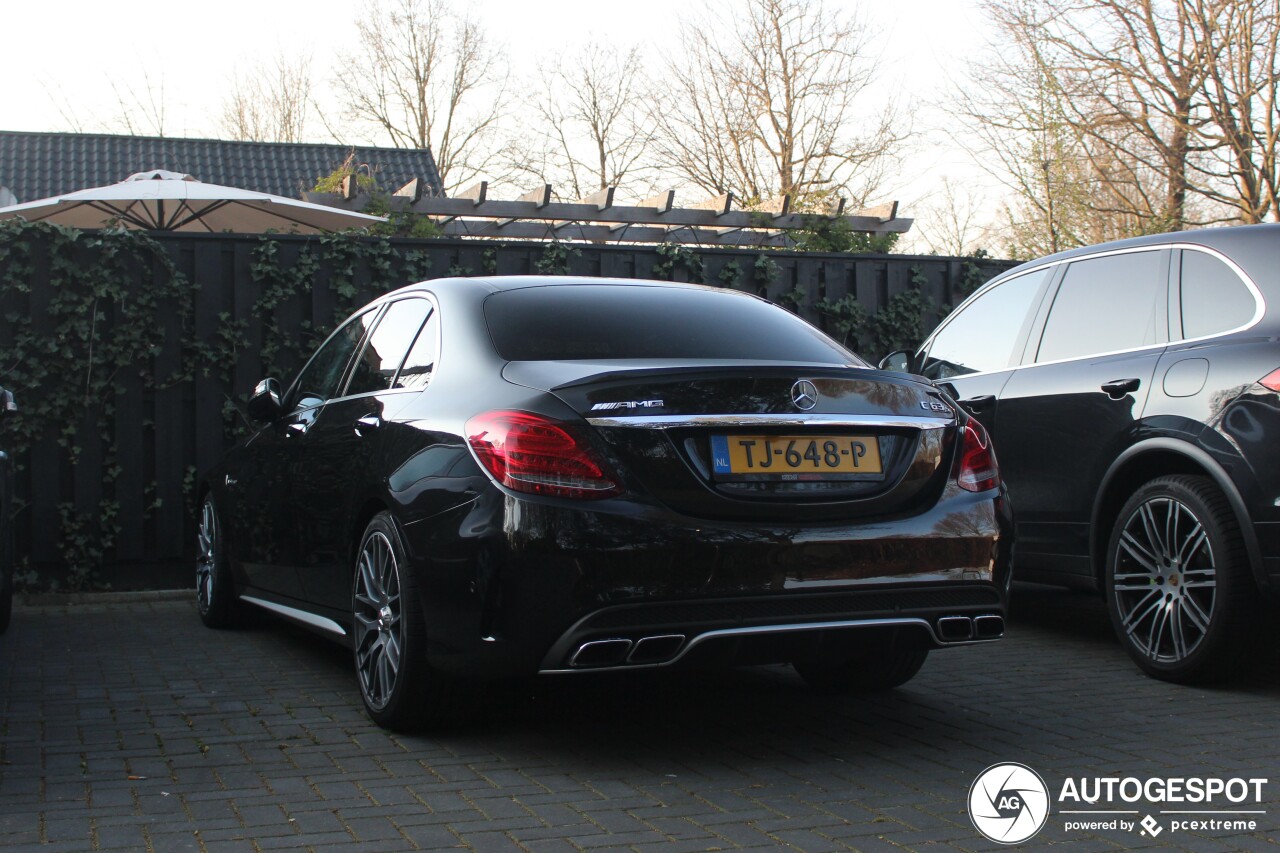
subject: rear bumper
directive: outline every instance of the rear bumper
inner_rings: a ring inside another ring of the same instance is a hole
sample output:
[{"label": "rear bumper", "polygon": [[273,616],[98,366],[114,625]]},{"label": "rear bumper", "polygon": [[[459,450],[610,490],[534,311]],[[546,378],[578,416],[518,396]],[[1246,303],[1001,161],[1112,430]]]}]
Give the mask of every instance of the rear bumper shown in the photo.
[{"label": "rear bumper", "polygon": [[700,662],[745,663],[782,663],[816,646],[838,643],[859,644],[889,632],[907,635],[928,649],[998,640],[1004,634],[1004,606],[996,590],[977,586],[934,586],[922,589],[892,588],[843,595],[792,597],[767,597],[602,609],[577,622],[554,643],[541,663],[541,673],[564,673],[660,667]]},{"label": "rear bumper", "polygon": [[[905,632],[929,648],[986,642],[1002,634],[1010,567],[1012,522],[1006,501],[996,492],[973,494],[954,489],[925,514],[856,523],[761,525],[703,521],[658,508],[619,501],[588,504],[517,497],[494,488],[463,510],[406,526],[407,545],[421,584],[433,666],[474,676],[503,676],[694,664],[781,662],[812,643],[855,642],[876,633]],[[432,545],[443,541],[465,544],[445,555]]]}]

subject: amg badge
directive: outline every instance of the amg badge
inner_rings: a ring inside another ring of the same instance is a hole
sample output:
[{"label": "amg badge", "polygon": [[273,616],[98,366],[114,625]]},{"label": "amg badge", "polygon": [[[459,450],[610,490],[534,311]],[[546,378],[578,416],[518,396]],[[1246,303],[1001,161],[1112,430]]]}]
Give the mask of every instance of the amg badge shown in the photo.
[{"label": "amg badge", "polygon": [[591,411],[607,411],[623,409],[662,408],[665,405],[663,400],[645,400],[641,401],[627,401],[596,403],[591,407]]}]

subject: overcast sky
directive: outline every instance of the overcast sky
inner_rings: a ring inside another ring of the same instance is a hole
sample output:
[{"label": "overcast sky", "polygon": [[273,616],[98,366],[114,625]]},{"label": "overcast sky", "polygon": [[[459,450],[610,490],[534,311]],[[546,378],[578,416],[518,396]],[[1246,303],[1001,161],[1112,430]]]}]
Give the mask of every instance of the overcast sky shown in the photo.
[{"label": "overcast sky", "polygon": [[[6,0],[0,13],[5,37],[0,43],[0,77],[6,84],[0,107],[0,129],[44,131],[124,131],[110,126],[123,100],[164,90],[166,136],[217,137],[217,118],[235,68],[280,53],[312,53],[314,72],[326,76],[330,58],[356,41],[351,17],[361,5],[357,0],[222,0],[205,4],[180,0],[94,0]],[[912,159],[893,192],[908,208],[918,204],[942,175],[959,176],[977,185],[986,183],[945,131],[946,120],[930,106],[943,97],[944,85],[955,66],[983,40],[982,23],[971,0],[899,0],[893,3],[829,0],[829,4],[857,10],[880,28],[881,79],[886,91],[900,90],[917,108],[915,127],[934,131],[919,141]],[[649,44],[653,63],[676,46],[679,16],[704,5],[700,0],[645,0],[641,3],[619,3],[606,0],[485,0],[469,5],[494,42],[506,46],[514,76],[532,74],[540,56],[566,50],[590,39],[615,42],[624,50],[634,43]]]}]

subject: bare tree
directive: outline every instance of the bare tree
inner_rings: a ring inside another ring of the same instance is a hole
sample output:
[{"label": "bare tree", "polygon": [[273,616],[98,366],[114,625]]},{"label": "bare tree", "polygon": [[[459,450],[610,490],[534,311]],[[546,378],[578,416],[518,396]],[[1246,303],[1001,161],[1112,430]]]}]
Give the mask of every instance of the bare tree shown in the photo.
[{"label": "bare tree", "polygon": [[[1112,167],[1101,173],[1094,166],[1084,138],[1073,123],[1073,108],[1067,103],[1072,97],[1053,64],[1043,30],[1036,26],[1003,25],[1000,40],[974,62],[969,81],[954,88],[952,108],[970,127],[973,157],[1014,193],[1006,208],[1005,252],[1017,257],[1039,256],[1073,246],[1131,235],[1137,229],[1134,208],[1144,211],[1147,219],[1156,217],[1140,182]],[[1034,3],[1025,3],[1019,11],[1030,16]]]},{"label": "bare tree", "polygon": [[290,57],[280,52],[270,63],[258,64],[244,73],[237,72],[233,79],[231,92],[224,98],[220,123],[224,132],[234,139],[252,141],[301,142],[306,137],[312,105],[311,86],[311,56]]},{"label": "bare tree", "polygon": [[374,128],[397,147],[431,148],[445,189],[454,189],[479,175],[496,153],[490,141],[505,108],[505,67],[500,54],[491,47],[476,21],[456,15],[444,0],[366,0],[357,28],[358,49],[342,57],[335,86],[350,116]]},{"label": "bare tree", "polygon": [[908,135],[892,104],[877,104],[872,97],[876,63],[868,48],[873,33],[859,18],[810,0],[752,0],[720,4],[713,16],[683,28],[683,61],[678,63],[669,95],[654,112],[662,165],[689,183],[715,194],[730,191],[747,200],[785,194],[801,204],[825,194],[847,192],[860,204],[880,188],[897,146]]},{"label": "bare tree", "polygon": [[1280,21],[1278,0],[989,0],[986,6],[1004,37],[977,67],[982,86],[969,85],[958,100],[990,159],[999,162],[1017,195],[1012,221],[1023,247],[1057,249],[1086,242],[1223,221],[1258,221],[1265,215],[1275,216],[1277,97],[1280,75],[1276,60]]},{"label": "bare tree", "polygon": [[111,81],[111,87],[116,97],[118,110],[110,123],[130,135],[147,135],[164,137],[167,105],[163,72],[155,80],[145,68],[141,72],[142,78],[141,85],[137,86],[127,82]]},{"label": "bare tree", "polygon": [[1232,218],[1247,224],[1280,219],[1280,49],[1280,0],[1236,0],[1225,5],[1211,0],[1187,0],[1188,13],[1199,32],[1219,37],[1203,82],[1203,101],[1210,119],[1200,131],[1212,156],[1192,161],[1193,177],[1203,195],[1227,208]]},{"label": "bare tree", "polygon": [[646,171],[653,135],[648,119],[649,85],[642,72],[641,56],[638,47],[621,54],[594,41],[568,57],[541,67],[541,90],[533,104],[538,126],[531,136],[527,130],[507,147],[512,170],[564,188],[576,199],[605,187],[618,186]]},{"label": "bare tree", "polygon": [[990,248],[993,235],[992,221],[983,198],[970,192],[963,185],[959,186],[948,177],[942,177],[936,192],[923,205],[917,220],[916,235],[931,253],[952,256],[970,255],[980,248]]}]

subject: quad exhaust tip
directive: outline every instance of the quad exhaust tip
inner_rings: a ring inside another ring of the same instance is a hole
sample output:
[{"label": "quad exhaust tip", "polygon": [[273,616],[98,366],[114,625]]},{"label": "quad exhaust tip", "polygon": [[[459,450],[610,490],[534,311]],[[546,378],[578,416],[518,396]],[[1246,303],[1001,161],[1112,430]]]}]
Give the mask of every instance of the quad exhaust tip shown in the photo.
[{"label": "quad exhaust tip", "polygon": [[987,640],[998,639],[1004,635],[1004,618],[998,615],[984,615],[976,617],[958,616],[940,617],[937,622],[938,637],[944,642],[962,642],[972,640]]},{"label": "quad exhaust tip", "polygon": [[974,634],[979,639],[997,639],[1004,635],[1004,618],[996,614],[974,617]]},{"label": "quad exhaust tip", "polygon": [[662,663],[673,659],[683,644],[685,638],[684,634],[669,634],[642,638],[636,642],[627,659],[628,664],[647,664]]},{"label": "quad exhaust tip", "polygon": [[937,626],[940,639],[946,642],[958,642],[972,639],[974,635],[973,619],[966,616],[947,616],[938,619]]},{"label": "quad exhaust tip", "polygon": [[673,660],[684,645],[685,634],[667,634],[644,637],[634,641],[623,638],[614,638],[589,641],[580,645],[570,659],[569,665],[574,668],[591,668],[630,665],[660,664]]},{"label": "quad exhaust tip", "polygon": [[633,644],[631,640],[625,639],[606,639],[583,643],[576,651],[569,662],[571,667],[596,667],[616,665],[624,661]]}]

